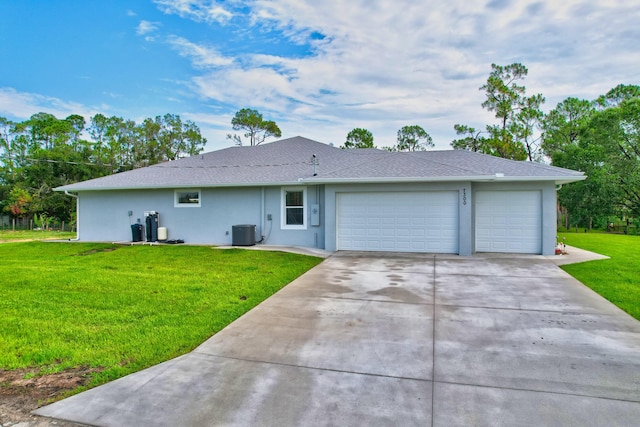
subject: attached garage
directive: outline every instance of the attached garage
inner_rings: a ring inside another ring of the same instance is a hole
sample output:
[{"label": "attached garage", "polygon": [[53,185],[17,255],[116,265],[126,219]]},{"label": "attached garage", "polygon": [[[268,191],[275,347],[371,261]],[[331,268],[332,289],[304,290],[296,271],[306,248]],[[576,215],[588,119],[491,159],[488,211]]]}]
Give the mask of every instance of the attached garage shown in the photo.
[{"label": "attached garage", "polygon": [[542,254],[542,204],[540,191],[477,191],[475,195],[475,252],[523,253],[530,254]]},{"label": "attached garage", "polygon": [[336,216],[337,250],[417,252],[444,253],[459,253],[459,204],[457,191],[431,191],[429,192],[354,192],[336,194]]}]

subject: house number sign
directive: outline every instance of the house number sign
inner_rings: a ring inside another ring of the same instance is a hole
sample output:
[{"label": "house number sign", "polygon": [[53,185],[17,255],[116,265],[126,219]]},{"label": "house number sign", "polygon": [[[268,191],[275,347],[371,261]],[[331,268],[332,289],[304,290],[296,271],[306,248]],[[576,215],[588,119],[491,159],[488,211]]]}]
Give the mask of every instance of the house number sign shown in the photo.
[{"label": "house number sign", "polygon": [[466,205],[467,203],[467,201],[466,188],[463,188],[463,205]]}]

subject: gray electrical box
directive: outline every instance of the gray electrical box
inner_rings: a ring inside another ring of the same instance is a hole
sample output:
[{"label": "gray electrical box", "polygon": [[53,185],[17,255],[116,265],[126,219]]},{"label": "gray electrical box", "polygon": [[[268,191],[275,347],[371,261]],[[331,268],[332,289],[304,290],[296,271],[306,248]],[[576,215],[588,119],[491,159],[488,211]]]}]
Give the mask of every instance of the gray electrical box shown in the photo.
[{"label": "gray electrical box", "polygon": [[310,219],[311,226],[319,226],[320,224],[320,213],[319,204],[313,204],[310,206],[311,210],[311,221]]}]

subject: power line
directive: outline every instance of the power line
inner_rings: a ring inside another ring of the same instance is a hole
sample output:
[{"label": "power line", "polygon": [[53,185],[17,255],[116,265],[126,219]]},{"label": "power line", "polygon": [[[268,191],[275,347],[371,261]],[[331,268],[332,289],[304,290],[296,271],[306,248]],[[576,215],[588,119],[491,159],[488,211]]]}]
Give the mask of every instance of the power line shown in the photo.
[{"label": "power line", "polygon": [[41,162],[46,163],[56,163],[63,164],[80,165],[84,165],[104,167],[125,166],[122,164],[116,164],[114,165],[98,163],[80,162],[60,160],[27,158],[29,157],[18,158],[9,154],[7,157],[12,160],[17,161]]}]

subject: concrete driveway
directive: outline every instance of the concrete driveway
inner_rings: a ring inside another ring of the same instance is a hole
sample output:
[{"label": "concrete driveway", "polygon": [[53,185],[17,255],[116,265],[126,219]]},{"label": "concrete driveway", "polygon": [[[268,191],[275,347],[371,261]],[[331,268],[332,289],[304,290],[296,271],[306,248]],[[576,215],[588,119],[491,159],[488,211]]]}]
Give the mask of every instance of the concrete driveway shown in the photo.
[{"label": "concrete driveway", "polygon": [[93,425],[116,426],[507,426],[553,425],[564,426],[637,426],[640,419],[640,324],[559,269],[554,263],[541,256],[485,256],[463,257],[442,255],[337,253],[188,354],[40,409],[36,414]]}]

